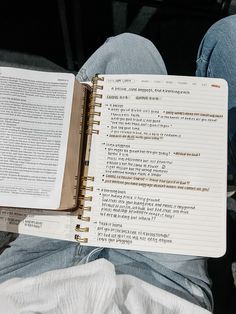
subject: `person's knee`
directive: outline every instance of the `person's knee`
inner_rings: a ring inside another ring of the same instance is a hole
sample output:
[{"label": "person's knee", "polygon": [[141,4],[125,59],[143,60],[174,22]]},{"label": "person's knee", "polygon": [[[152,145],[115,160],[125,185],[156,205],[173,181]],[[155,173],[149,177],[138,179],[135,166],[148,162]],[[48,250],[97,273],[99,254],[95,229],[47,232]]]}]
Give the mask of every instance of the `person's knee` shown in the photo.
[{"label": "person's knee", "polygon": [[207,32],[204,39],[213,40],[215,41],[215,44],[219,43],[223,45],[224,42],[229,42],[230,40],[231,45],[235,45],[236,47],[236,15],[232,15],[222,19],[213,24]]},{"label": "person's knee", "polygon": [[117,35],[113,37],[108,38],[108,41],[114,41],[117,43],[122,44],[120,43],[125,43],[133,46],[134,44],[143,45],[152,45],[151,41],[139,35],[131,33],[123,33],[118,35]]},{"label": "person's knee", "polygon": [[231,71],[228,71],[230,67],[236,70],[236,60],[235,56],[236,44],[236,15],[234,15],[220,20],[211,26],[204,37],[199,47],[197,59],[197,68],[196,72],[197,76],[209,76],[225,78],[228,82],[232,80],[230,76]]},{"label": "person's knee", "polygon": [[166,69],[164,63],[160,54],[154,45],[151,41],[141,36],[134,34],[128,33],[124,33],[113,37],[109,38],[103,48],[106,52],[110,59],[110,61],[106,69],[109,72],[114,71],[115,68],[116,73],[120,73],[122,70],[122,73],[133,73],[160,74],[166,74]]},{"label": "person's knee", "polygon": [[151,41],[141,36],[129,33],[125,33],[108,38],[104,44],[94,53],[84,65],[77,75],[77,79],[81,81],[86,80],[91,80],[95,73],[108,74],[167,74],[164,62],[160,54]]},{"label": "person's knee", "polygon": [[128,51],[126,50],[132,49],[132,53],[133,52],[134,47],[137,52],[140,52],[140,49],[147,49],[145,48],[156,50],[156,49],[152,42],[149,40],[139,35],[134,34],[130,33],[122,33],[122,34],[112,37],[108,38],[107,42],[111,44],[117,49],[118,46],[118,48]]}]

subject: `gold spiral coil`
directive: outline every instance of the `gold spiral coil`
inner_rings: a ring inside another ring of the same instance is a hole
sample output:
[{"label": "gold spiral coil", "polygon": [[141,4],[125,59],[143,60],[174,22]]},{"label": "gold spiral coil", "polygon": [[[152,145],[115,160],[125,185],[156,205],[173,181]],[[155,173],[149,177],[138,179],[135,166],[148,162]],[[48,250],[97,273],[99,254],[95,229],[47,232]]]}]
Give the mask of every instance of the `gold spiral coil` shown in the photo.
[{"label": "gold spiral coil", "polygon": [[89,222],[90,221],[90,217],[88,216],[83,216],[81,213],[79,216],[78,214],[78,219],[82,221],[85,221]]},{"label": "gold spiral coil", "polygon": [[80,224],[77,224],[75,230],[79,232],[88,232],[89,230],[89,228],[87,227],[81,227]]},{"label": "gold spiral coil", "polygon": [[77,242],[82,243],[88,243],[88,238],[84,238],[80,237],[77,233],[74,238]]},{"label": "gold spiral coil", "polygon": [[88,116],[89,114],[89,119],[87,123],[87,129],[86,134],[89,135],[95,134],[99,134],[99,130],[93,128],[94,125],[100,125],[100,121],[95,120],[94,117],[99,117],[101,116],[101,112],[97,111],[97,108],[101,108],[102,106],[103,105],[99,102],[97,102],[98,97],[100,99],[103,97],[102,94],[97,93],[98,90],[103,90],[103,86],[101,85],[99,85],[98,81],[104,81],[104,78],[97,75],[92,79],[93,86],[92,91],[92,92],[90,96],[89,109]]},{"label": "gold spiral coil", "polygon": [[81,185],[81,190],[84,190],[93,191],[93,186],[87,186],[83,185],[82,187]]},{"label": "gold spiral coil", "polygon": [[88,129],[86,132],[87,135],[98,134],[99,134],[99,130],[95,130],[91,129],[92,130]]},{"label": "gold spiral coil", "polygon": [[81,201],[92,201],[92,196],[89,196],[81,195],[77,198]]},{"label": "gold spiral coil", "polygon": [[87,125],[90,126],[96,125],[100,125],[100,121],[93,120],[93,121],[90,122],[90,120]]},{"label": "gold spiral coil", "polygon": [[90,111],[88,114],[90,116],[88,117],[101,116],[101,112]]},{"label": "gold spiral coil", "polygon": [[78,209],[85,211],[91,211],[91,206],[88,206],[80,205],[79,204]]},{"label": "gold spiral coil", "polygon": [[[94,126],[99,126],[100,122],[97,118],[101,116],[101,112],[98,110],[102,107],[102,103],[97,99],[102,99],[102,95],[98,91],[103,91],[103,86],[99,84],[99,81],[104,81],[104,78],[97,75],[92,79],[93,86],[92,91],[89,98],[88,112],[89,113],[85,115],[88,117],[86,124],[86,130],[85,132],[88,138],[91,141],[90,135],[91,136],[94,134],[99,135],[99,130],[94,128]],[[84,222],[90,222],[90,218],[88,214],[91,210],[91,206],[87,205],[87,203],[92,201],[93,197],[87,195],[87,191],[93,191],[93,186],[89,182],[94,182],[95,177],[87,175],[88,171],[89,163],[89,154],[84,161],[84,170],[82,176],[80,177],[81,183],[80,188],[80,192],[78,198],[78,210],[79,212],[77,217],[79,221]],[[79,222],[75,227],[75,231],[79,233],[84,233],[89,232],[89,226],[81,226]],[[76,234],[74,239],[80,243],[88,243],[88,238],[80,236],[79,234]],[[84,213],[87,212],[87,215]],[[90,145],[88,148],[90,149]]]},{"label": "gold spiral coil", "polygon": [[92,176],[82,176],[81,179],[83,181],[94,181],[94,177]]},{"label": "gold spiral coil", "polygon": [[96,107],[101,108],[102,104],[100,103],[95,103],[93,104],[88,106],[90,110],[91,109],[96,109]]}]

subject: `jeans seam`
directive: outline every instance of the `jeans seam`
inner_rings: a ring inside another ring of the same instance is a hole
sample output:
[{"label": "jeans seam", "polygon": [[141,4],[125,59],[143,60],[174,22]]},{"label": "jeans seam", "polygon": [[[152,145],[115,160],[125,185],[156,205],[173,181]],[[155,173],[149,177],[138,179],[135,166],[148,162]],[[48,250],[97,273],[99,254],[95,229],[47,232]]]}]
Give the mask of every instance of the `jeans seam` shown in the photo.
[{"label": "jeans seam", "polygon": [[85,263],[88,263],[90,258],[91,257],[95,254],[103,249],[104,248],[99,248],[101,247],[97,248],[90,252],[87,256],[85,260]]},{"label": "jeans seam", "polygon": [[205,60],[206,59],[202,56],[198,57],[200,58],[197,58],[196,62],[202,61],[202,62],[206,63],[209,61]]}]

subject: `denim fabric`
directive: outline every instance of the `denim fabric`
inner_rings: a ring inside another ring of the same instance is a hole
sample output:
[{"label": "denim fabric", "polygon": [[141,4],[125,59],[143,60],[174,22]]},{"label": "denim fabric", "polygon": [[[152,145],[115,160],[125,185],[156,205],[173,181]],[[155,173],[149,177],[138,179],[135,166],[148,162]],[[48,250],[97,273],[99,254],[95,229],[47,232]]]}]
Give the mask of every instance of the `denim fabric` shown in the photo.
[{"label": "denim fabric", "polygon": [[153,44],[149,40],[137,35],[127,33],[118,36],[109,38],[88,60],[81,68],[77,75],[77,79],[80,81],[90,81],[94,75],[98,73],[103,74],[167,74],[166,68],[161,56]]},{"label": "denim fabric", "polygon": [[[23,277],[32,276],[53,269],[58,269],[89,262],[98,258],[105,258],[114,264],[117,274],[130,274],[184,298],[207,309],[212,311],[212,297],[210,289],[210,282],[206,269],[206,259],[198,257],[169,254],[153,253],[124,250],[82,247],[77,243],[20,235],[8,245],[0,256],[0,282],[18,276]],[[95,73],[116,74],[123,73],[166,74],[166,69],[163,61],[159,53],[151,42],[139,36],[130,34],[124,34],[109,39],[91,56],[78,73],[77,79],[81,81],[90,80]],[[232,59],[233,48],[236,44],[233,40],[227,40],[228,36],[233,36],[236,30],[234,16],[216,24],[207,33],[199,49],[197,75],[204,76],[216,76],[226,78],[229,83],[230,93],[230,111],[234,108],[235,95],[236,91],[232,91],[236,77],[236,64],[232,65],[236,60]],[[9,242],[9,233],[0,233],[2,238],[2,246],[6,245],[6,238]],[[232,31],[228,32],[228,26],[232,27]],[[226,59],[222,59],[224,55]]]},{"label": "denim fabric", "polygon": [[228,102],[229,116],[228,120],[229,124],[228,143],[228,151],[229,173],[233,175],[236,184],[236,54],[236,15],[234,15],[223,19],[214,24],[205,35],[200,45],[197,58],[197,65],[196,76],[202,76],[223,78],[228,82],[229,90],[229,97]]}]

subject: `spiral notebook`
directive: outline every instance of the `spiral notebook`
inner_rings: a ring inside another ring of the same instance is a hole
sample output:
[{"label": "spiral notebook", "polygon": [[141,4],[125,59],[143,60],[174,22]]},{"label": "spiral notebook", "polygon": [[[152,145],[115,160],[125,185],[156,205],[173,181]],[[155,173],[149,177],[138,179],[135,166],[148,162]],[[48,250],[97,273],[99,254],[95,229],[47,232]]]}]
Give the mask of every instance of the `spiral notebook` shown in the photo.
[{"label": "spiral notebook", "polygon": [[[0,117],[9,129],[1,127],[5,132],[1,139],[2,153],[8,147],[5,138],[13,138],[15,144],[11,146],[10,153],[15,152],[14,147],[24,147],[23,152],[17,155],[18,160],[11,166],[9,161],[0,172],[2,179],[0,186],[1,205],[0,216],[0,230],[72,241],[77,241],[84,245],[123,249],[204,256],[220,256],[224,254],[226,246],[226,188],[227,166],[227,84],[223,79],[154,75],[98,75],[93,78],[92,85],[78,83],[71,74],[45,73],[38,77],[34,77],[36,71],[19,70],[18,78],[14,80],[16,94],[10,91],[6,84],[0,97],[1,104]],[[4,86],[5,76],[10,83],[14,81],[8,77],[16,77],[15,69],[11,70],[1,69],[0,82]],[[6,108],[17,111],[17,118],[9,118],[10,114]],[[21,137],[12,134],[17,129]],[[21,89],[16,88],[20,81]],[[45,144],[45,137],[50,141]],[[30,83],[31,91],[27,89]]]}]

